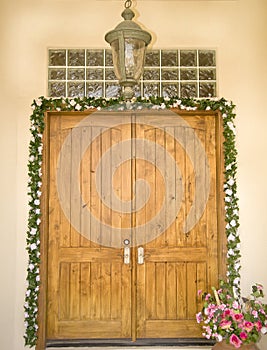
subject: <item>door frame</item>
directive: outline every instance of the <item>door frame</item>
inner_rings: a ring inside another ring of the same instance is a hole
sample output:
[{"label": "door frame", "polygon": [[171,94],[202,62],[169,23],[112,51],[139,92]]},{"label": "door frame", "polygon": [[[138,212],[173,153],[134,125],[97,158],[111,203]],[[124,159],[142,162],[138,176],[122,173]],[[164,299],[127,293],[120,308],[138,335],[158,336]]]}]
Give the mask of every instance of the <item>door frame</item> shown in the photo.
[{"label": "door frame", "polygon": [[[50,125],[50,119],[52,115],[62,113],[70,115],[82,115],[87,116],[96,111],[94,109],[83,111],[66,111],[62,112],[54,111],[47,111],[44,115],[44,121],[45,127],[43,135],[43,142],[42,183],[43,188],[40,207],[41,207],[42,219],[40,226],[40,251],[41,255],[40,270],[40,277],[41,281],[38,299],[38,336],[36,346],[36,350],[44,350],[46,347],[46,318],[47,296],[47,280],[48,241],[49,221],[48,217],[49,203],[49,159],[50,155],[49,151]],[[176,108],[172,108],[171,111],[182,116],[198,115],[199,116],[211,115],[215,117],[216,139],[216,171],[218,171],[216,188],[217,196],[217,202],[218,252],[218,275],[219,279],[224,279],[226,275],[227,239],[225,232],[225,219],[224,198],[225,196],[223,187],[224,181],[224,156],[223,143],[224,139],[223,134],[223,121],[221,111],[186,111]],[[191,339],[168,339],[156,339],[153,344],[153,339],[144,339],[144,341],[133,343],[131,341],[123,340],[119,343],[113,340],[101,340],[93,342],[89,340],[83,341],[79,341],[79,344],[90,345],[104,344],[109,345],[113,343],[118,345],[122,345],[126,342],[128,346],[149,346],[157,344],[167,345],[174,344],[174,341],[181,346],[186,345],[211,345],[212,342],[202,339]]]}]

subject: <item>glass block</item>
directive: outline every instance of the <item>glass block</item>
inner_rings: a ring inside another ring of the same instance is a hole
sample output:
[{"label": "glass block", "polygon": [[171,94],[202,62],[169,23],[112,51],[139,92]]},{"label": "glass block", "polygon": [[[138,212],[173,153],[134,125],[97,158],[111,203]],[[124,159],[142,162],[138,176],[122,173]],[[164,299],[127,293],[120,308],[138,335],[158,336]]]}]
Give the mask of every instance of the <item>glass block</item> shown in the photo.
[{"label": "glass block", "polygon": [[186,98],[197,97],[197,84],[195,83],[181,83],[180,91],[180,95],[182,98]]},{"label": "glass block", "polygon": [[71,66],[84,66],[85,64],[85,50],[81,49],[77,49],[79,50],[68,50],[68,65]]},{"label": "glass block", "polygon": [[86,86],[86,96],[89,97],[102,97],[104,96],[103,91],[103,83],[99,82],[93,82],[91,83],[87,83]]},{"label": "glass block", "polygon": [[169,51],[167,50],[162,50],[161,53],[161,66],[178,66],[178,54],[176,50]]},{"label": "glass block", "polygon": [[214,66],[216,65],[216,61],[215,54],[216,54],[215,50],[199,50],[199,66]]},{"label": "glass block", "polygon": [[143,74],[143,80],[159,80],[160,78],[160,70],[158,69],[151,69],[145,68]]},{"label": "glass block", "polygon": [[216,95],[216,84],[214,83],[204,83],[204,82],[199,84],[199,97],[215,97]]},{"label": "glass block", "polygon": [[159,88],[159,83],[144,83],[144,96],[148,97],[149,96],[159,96],[160,89]]},{"label": "glass block", "polygon": [[68,70],[68,79],[71,80],[84,80],[85,78],[85,70],[83,69],[72,68]]},{"label": "glass block", "polygon": [[183,80],[197,80],[197,70],[195,69],[181,69],[180,72],[180,79]]},{"label": "glass block", "polygon": [[65,90],[66,86],[65,82],[49,82],[49,90],[48,92],[50,97],[65,97]]},{"label": "glass block", "polygon": [[79,82],[81,83],[75,82],[70,82],[67,87],[68,89],[68,97],[84,97],[85,93],[84,92],[84,82]]},{"label": "glass block", "polygon": [[103,66],[104,64],[104,50],[87,50],[87,66]]},{"label": "glass block", "polygon": [[106,50],[105,53],[105,65],[108,66],[113,66],[113,64],[112,51],[110,50]]},{"label": "glass block", "polygon": [[195,50],[181,50],[180,53],[180,66],[190,67],[192,66],[196,66],[197,64],[197,51]]},{"label": "glass block", "polygon": [[106,80],[117,80],[117,78],[114,72],[113,68],[107,68],[105,72]]},{"label": "glass block", "polygon": [[141,95],[141,86],[139,83],[137,86],[136,84],[133,88],[135,95],[135,97],[140,97]]},{"label": "glass block", "polygon": [[90,69],[91,68],[87,69],[87,80],[103,80],[104,75],[103,73],[103,69],[99,68],[93,69],[94,68]]},{"label": "glass block", "polygon": [[200,69],[199,74],[199,79],[202,80],[215,80],[216,78],[216,71],[215,69],[203,68],[204,69]]},{"label": "glass block", "polygon": [[52,66],[65,66],[66,64],[66,50],[49,50],[49,65]]},{"label": "glass block", "polygon": [[121,86],[117,83],[113,83],[109,82],[111,83],[106,83],[106,96],[107,98],[114,97],[119,97],[121,93]]},{"label": "glass block", "polygon": [[160,66],[160,51],[158,50],[147,50],[145,58],[145,66]]},{"label": "glass block", "polygon": [[163,80],[178,80],[178,69],[169,69],[163,68],[161,74],[162,81]]},{"label": "glass block", "polygon": [[66,69],[64,68],[50,68],[49,71],[49,79],[52,80],[65,80],[66,78]]},{"label": "glass block", "polygon": [[169,98],[174,97],[178,97],[178,84],[172,83],[162,83],[162,95],[164,98],[169,97]]}]

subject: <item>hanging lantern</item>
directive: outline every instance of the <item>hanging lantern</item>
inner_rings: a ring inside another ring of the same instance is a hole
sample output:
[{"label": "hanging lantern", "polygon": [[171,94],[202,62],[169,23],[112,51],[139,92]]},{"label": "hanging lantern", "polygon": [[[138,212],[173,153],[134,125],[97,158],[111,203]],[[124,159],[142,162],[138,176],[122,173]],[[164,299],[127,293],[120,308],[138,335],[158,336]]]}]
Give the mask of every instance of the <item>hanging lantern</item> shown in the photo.
[{"label": "hanging lantern", "polygon": [[132,21],[135,14],[130,8],[132,4],[132,0],[127,0],[125,3],[125,8],[122,14],[124,21],[117,25],[115,29],[108,32],[105,36],[105,40],[111,45],[114,69],[115,74],[119,81],[119,82],[123,89],[123,94],[126,99],[131,99],[134,95],[133,87],[137,84],[143,72],[146,48],[151,41],[151,34],[141,29],[139,25]]}]

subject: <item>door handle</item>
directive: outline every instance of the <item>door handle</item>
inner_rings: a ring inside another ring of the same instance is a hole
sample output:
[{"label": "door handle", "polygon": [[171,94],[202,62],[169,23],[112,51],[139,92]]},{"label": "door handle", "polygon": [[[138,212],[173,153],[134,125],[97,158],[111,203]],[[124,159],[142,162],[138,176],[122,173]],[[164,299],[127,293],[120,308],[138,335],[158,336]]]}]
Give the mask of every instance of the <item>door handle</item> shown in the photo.
[{"label": "door handle", "polygon": [[137,260],[138,264],[144,264],[144,249],[143,247],[139,247],[138,249]]},{"label": "door handle", "polygon": [[126,246],[125,248],[124,246],[124,264],[130,264],[130,247]]}]

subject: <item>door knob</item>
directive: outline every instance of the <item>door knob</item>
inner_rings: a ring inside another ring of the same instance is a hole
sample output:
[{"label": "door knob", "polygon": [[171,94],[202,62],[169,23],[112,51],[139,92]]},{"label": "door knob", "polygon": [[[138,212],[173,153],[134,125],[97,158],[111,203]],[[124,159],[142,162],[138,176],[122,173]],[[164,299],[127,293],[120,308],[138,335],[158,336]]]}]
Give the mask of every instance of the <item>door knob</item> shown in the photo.
[{"label": "door knob", "polygon": [[138,253],[137,260],[138,264],[144,264],[144,249],[143,247],[139,247],[138,249]]},{"label": "door knob", "polygon": [[124,264],[130,264],[130,247],[126,246],[124,248]]}]

